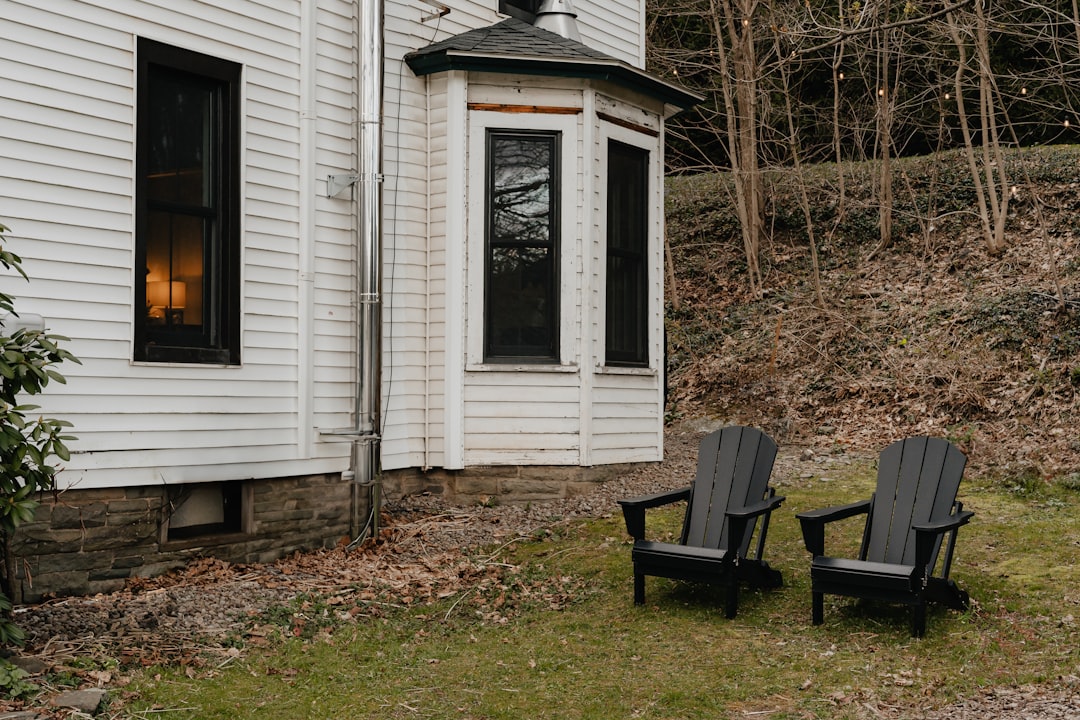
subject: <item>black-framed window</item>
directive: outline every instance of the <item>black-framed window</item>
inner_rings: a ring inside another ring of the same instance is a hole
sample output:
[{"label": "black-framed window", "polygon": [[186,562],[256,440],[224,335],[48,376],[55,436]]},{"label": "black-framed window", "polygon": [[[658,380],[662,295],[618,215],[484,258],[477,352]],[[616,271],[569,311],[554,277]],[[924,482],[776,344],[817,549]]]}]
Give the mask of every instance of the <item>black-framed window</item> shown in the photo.
[{"label": "black-framed window", "polygon": [[542,0],[499,0],[499,12],[503,14],[518,18],[526,22],[533,23],[536,17],[536,13],[540,6]]},{"label": "black-framed window", "polygon": [[136,165],[136,197],[135,360],[165,362],[239,364],[239,272],[240,239],[239,216],[240,93],[241,65],[142,38],[138,42]]},{"label": "black-framed window", "polygon": [[520,361],[551,362],[558,360],[559,308],[558,290],[559,154],[559,133],[487,130],[486,205],[485,320],[485,360],[496,362]]},{"label": "black-framed window", "polygon": [[609,365],[648,366],[648,285],[647,257],[648,239],[648,185],[649,151],[610,139],[608,146],[607,217],[606,344],[605,363]]}]

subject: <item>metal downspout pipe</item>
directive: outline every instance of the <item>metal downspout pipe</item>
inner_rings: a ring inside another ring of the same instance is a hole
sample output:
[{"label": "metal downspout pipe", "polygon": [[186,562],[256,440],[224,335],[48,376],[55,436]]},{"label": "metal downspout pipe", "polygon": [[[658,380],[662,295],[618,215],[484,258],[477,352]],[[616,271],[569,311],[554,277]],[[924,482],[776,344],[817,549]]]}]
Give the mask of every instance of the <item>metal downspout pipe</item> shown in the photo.
[{"label": "metal downspout pipe", "polygon": [[356,192],[358,225],[357,232],[357,382],[355,402],[356,432],[353,442],[351,462],[357,486],[368,488],[371,513],[370,528],[373,536],[377,534],[381,490],[380,459],[382,320],[382,230],[383,130],[382,114],[384,69],[383,0],[359,0],[359,27],[357,109],[358,174]]}]

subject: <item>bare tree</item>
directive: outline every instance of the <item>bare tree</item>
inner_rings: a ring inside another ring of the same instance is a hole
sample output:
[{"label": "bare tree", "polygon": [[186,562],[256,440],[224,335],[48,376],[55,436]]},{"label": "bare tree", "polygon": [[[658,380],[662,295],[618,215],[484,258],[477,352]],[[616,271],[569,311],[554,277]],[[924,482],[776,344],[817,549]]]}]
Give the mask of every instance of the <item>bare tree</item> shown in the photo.
[{"label": "bare tree", "polygon": [[762,280],[759,262],[759,255],[764,224],[762,180],[759,163],[757,98],[758,58],[755,50],[753,17],[758,5],[757,0],[710,0],[712,22],[715,30],[716,48],[726,120],[727,147],[736,196],[736,210],[739,218],[746,257],[750,290],[754,296],[761,296]]}]

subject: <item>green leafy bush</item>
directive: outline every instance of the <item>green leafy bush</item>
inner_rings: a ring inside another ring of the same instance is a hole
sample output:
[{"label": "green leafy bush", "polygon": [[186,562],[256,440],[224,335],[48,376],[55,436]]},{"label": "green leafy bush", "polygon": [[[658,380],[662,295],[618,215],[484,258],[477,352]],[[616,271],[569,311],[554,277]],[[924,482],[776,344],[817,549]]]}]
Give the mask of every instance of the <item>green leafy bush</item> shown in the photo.
[{"label": "green leafy bush", "polygon": [[[33,517],[39,493],[53,489],[58,468],[50,462],[55,458],[69,460],[70,454],[66,444],[74,437],[64,434],[69,422],[32,415],[38,406],[25,403],[22,396],[40,394],[51,381],[64,383],[65,379],[54,367],[65,361],[79,362],[72,354],[57,344],[68,339],[39,330],[17,329],[10,331],[0,325],[0,540],[4,561],[0,574],[0,647],[21,644],[24,635],[13,621],[11,599],[14,595],[15,560],[11,551],[12,536],[19,525]],[[21,258],[4,248],[4,234],[8,229],[0,224],[0,266],[28,279]],[[17,692],[22,681],[17,675],[0,667],[0,688],[10,693]],[[0,291],[0,316],[15,315],[14,297]]]}]

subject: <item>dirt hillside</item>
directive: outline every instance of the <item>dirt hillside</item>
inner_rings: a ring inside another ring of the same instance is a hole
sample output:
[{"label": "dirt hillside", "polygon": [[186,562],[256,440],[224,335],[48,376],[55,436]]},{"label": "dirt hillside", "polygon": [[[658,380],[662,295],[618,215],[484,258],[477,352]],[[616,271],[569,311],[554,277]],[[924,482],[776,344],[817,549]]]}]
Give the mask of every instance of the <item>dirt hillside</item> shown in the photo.
[{"label": "dirt hillside", "polygon": [[879,244],[872,166],[846,166],[842,204],[836,166],[817,167],[807,174],[825,305],[816,302],[808,237],[791,175],[769,175],[766,193],[769,236],[762,249],[763,297],[750,294],[743,246],[732,208],[729,179],[710,175],[669,179],[668,190],[669,289],[667,301],[669,416],[703,414],[759,425],[781,442],[822,444],[823,436],[839,447],[873,452],[904,435],[929,434],[949,437],[968,452],[971,470],[1023,485],[1051,481],[1080,484],[1080,162],[1080,147],[1053,147],[1012,154],[1007,165],[1010,190],[1006,251],[995,256],[986,252],[970,176],[960,155],[903,160],[894,181],[896,230],[889,248]]}]

